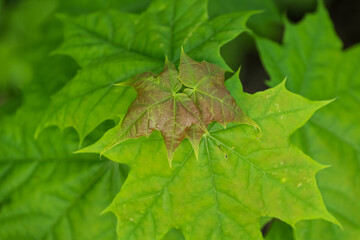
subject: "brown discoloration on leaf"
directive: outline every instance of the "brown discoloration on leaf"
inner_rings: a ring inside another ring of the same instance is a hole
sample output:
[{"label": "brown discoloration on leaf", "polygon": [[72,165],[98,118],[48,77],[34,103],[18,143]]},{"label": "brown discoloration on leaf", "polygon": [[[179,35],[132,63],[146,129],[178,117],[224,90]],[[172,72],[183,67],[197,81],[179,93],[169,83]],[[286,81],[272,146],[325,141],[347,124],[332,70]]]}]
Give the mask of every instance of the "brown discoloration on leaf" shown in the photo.
[{"label": "brown discoloration on leaf", "polygon": [[186,87],[190,87],[184,91],[195,103],[199,108],[202,114],[201,116],[203,122],[206,126],[212,122],[215,121],[221,124],[225,127],[228,122],[236,122],[248,124],[257,126],[244,114],[226,88],[224,84],[224,70],[218,66],[204,61],[200,62],[195,61],[182,52],[179,69],[180,72],[179,79]]},{"label": "brown discoloration on leaf", "polygon": [[[194,149],[195,155],[198,156],[199,143],[208,125],[215,120],[224,126],[230,122],[236,122],[255,125],[240,109],[224,85],[224,70],[217,66],[206,62],[199,63],[186,56],[183,52],[179,69],[180,69],[180,76],[174,65],[166,61],[165,67],[163,72],[157,75],[153,73],[145,73],[138,75],[129,81],[121,84],[133,87],[137,92],[137,97],[128,110],[127,115],[123,118],[122,127],[114,139],[104,150],[104,152],[127,139],[132,139],[144,136],[148,136],[155,130],[159,130],[163,136],[167,150],[170,165],[175,151],[185,137],[189,139]],[[187,87],[181,92],[183,86],[182,83]]]},{"label": "brown discoloration on leaf", "polygon": [[184,138],[189,127],[194,124],[200,125],[200,111],[187,95],[176,92],[181,89],[182,85],[177,79],[178,73],[174,65],[167,62],[164,71],[157,76],[152,73],[146,73],[138,75],[126,84],[134,87],[137,92],[137,97],[128,110],[127,114],[123,120],[122,124],[122,128],[110,145],[105,148],[104,152],[127,139],[136,138],[143,136],[149,136],[155,130],[159,130],[164,138],[165,144],[168,151],[168,157],[170,165],[175,150]]}]

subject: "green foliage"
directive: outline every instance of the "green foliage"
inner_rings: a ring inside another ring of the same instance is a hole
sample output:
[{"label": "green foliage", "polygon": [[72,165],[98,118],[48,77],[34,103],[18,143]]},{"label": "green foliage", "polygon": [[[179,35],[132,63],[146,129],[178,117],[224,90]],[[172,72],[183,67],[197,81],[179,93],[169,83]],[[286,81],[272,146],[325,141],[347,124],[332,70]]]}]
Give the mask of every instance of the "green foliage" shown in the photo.
[{"label": "green foliage", "polygon": [[[74,73],[76,66],[70,58],[59,56],[49,56],[49,52],[53,50],[61,40],[61,26],[52,15],[55,10],[54,1],[34,1],[30,0],[21,2],[11,8],[4,4],[4,8],[7,18],[2,18],[1,29],[0,48],[7,50],[8,55],[0,55],[2,67],[0,82],[11,87],[23,88],[21,98],[17,95],[6,99],[5,103],[0,102],[0,113],[14,102],[20,101],[22,105],[17,112],[11,115],[0,115],[0,225],[0,239],[8,240],[15,239],[95,239],[116,239],[116,219],[111,216],[99,216],[99,212],[104,209],[119,190],[127,175],[127,169],[120,165],[107,161],[100,162],[97,156],[82,156],[73,154],[78,145],[78,138],[74,132],[61,133],[54,129],[47,129],[39,135],[38,139],[34,140],[34,132],[44,114],[51,95],[61,87]],[[7,91],[3,84],[0,88],[0,101],[2,93]],[[20,66],[26,66],[26,72]],[[6,74],[10,72],[17,75]]]},{"label": "green foliage", "polygon": [[276,5],[275,1],[261,0],[244,0],[240,1],[236,0],[228,0],[224,1],[220,0],[209,0],[209,13],[210,17],[215,17],[219,15],[233,12],[242,11],[246,11],[253,10],[262,11],[262,13],[252,16],[249,20],[247,24],[250,29],[263,36],[274,37],[278,34],[278,28],[281,24],[281,17],[280,12]]},{"label": "green foliage", "polygon": [[[73,151],[77,149],[78,139],[74,132],[69,132],[62,134],[56,129],[47,129],[35,140],[33,135],[39,120],[43,115],[48,98],[47,93],[51,89],[52,85],[43,85],[41,81],[33,81],[31,88],[26,90],[26,102],[15,115],[3,117],[0,121],[1,126],[0,135],[0,176],[1,180],[0,185],[0,239],[69,239],[73,238],[90,239],[116,239],[115,222],[111,216],[99,216],[99,212],[105,208],[118,191],[127,174],[126,170],[118,164],[108,161],[100,162],[96,156],[82,155],[74,155]],[[51,58],[51,63],[59,63],[60,61]]]},{"label": "green foliage", "polygon": [[97,125],[107,119],[125,115],[128,107],[135,97],[134,92],[127,89],[117,88],[113,84],[125,81],[137,74],[149,71],[157,72],[161,71],[166,55],[171,62],[179,62],[181,46],[183,46],[185,52],[195,59],[204,60],[217,64],[226,69],[229,69],[219,54],[219,48],[225,43],[231,40],[246,29],[245,23],[252,12],[235,13],[219,16],[211,21],[207,20],[206,1],[200,0],[174,1],[163,1],[159,0],[153,2],[146,12],[138,15],[114,11],[101,12],[76,18],[62,17],[65,27],[65,43],[55,52],[69,55],[76,59],[82,69],[73,80],[68,83],[61,91],[54,96],[52,104],[39,130],[47,126],[54,125],[64,128],[71,126],[75,128],[79,134],[81,142]]},{"label": "green foliage", "polygon": [[39,136],[38,140],[34,141],[34,128],[40,115],[36,108],[24,108],[14,116],[1,121],[0,170],[1,181],[0,186],[0,239],[79,239],[116,239],[116,233],[114,229],[114,219],[109,215],[99,216],[99,212],[104,209],[119,190],[126,176],[126,172],[116,163],[105,161],[100,162],[97,157],[76,155],[72,154],[77,145],[77,138],[72,134],[68,136],[61,135],[58,130],[50,129]]},{"label": "green foliage", "polygon": [[283,45],[261,38],[256,38],[263,62],[271,77],[269,85],[274,86],[287,75],[287,87],[292,91],[300,94],[311,99],[326,99],[337,98],[334,102],[320,110],[294,137],[301,149],[319,162],[330,166],[318,175],[319,186],[323,194],[325,202],[328,208],[341,223],[344,230],[330,223],[321,221],[314,221],[304,222],[298,225],[296,233],[296,239],[356,239],[360,234],[360,207],[358,200],[360,193],[359,159],[360,155],[360,116],[358,112],[360,105],[360,77],[358,65],[360,61],[360,46],[357,45],[343,51],[341,42],[337,36],[324,6],[320,4],[316,13],[308,16],[300,23],[295,25],[287,21]]},{"label": "green foliage", "polygon": [[[172,169],[168,166],[162,136],[156,132],[149,137],[125,141],[106,152],[105,156],[114,161],[124,163],[130,167],[130,173],[121,191],[107,210],[115,213],[118,218],[118,233],[121,239],[138,239],[145,235],[152,239],[159,239],[172,228],[180,228],[186,239],[233,239],[237,237],[244,239],[262,239],[259,227],[260,217],[265,216],[277,217],[292,225],[302,219],[313,218],[321,218],[331,221],[335,221],[322,204],[322,199],[316,187],[315,173],[324,167],[317,164],[290,144],[288,139],[292,132],[301,126],[318,108],[327,102],[311,102],[288,92],[282,84],[273,89],[253,95],[244,94],[236,76],[226,82],[237,101],[248,116],[257,122],[262,131],[260,137],[256,128],[248,125],[232,124],[225,129],[219,124],[212,125],[200,143],[199,156],[195,157],[191,144],[187,141],[180,145],[174,156]],[[82,152],[100,152],[111,141],[117,130],[114,128],[108,132],[95,144],[80,151]]]},{"label": "green foliage", "polygon": [[[279,32],[280,12],[273,1],[209,1],[209,18],[207,0],[131,0],[118,1],[48,0],[0,1],[0,141],[0,240],[64,239],[161,239],[165,240],[204,239],[356,239],[360,234],[360,209],[357,203],[360,182],[358,169],[360,134],[358,113],[360,94],[359,72],[356,66],[360,59],[360,47],[356,46],[343,51],[341,41],[337,38],[325,8],[321,4],[317,11],[298,24],[287,22],[283,44],[255,36],[262,60],[271,78],[268,90],[251,95],[244,92],[237,73],[225,82],[224,73],[230,69],[220,54],[221,47],[242,33],[252,31],[273,38]],[[253,10],[266,10],[263,14]]]}]

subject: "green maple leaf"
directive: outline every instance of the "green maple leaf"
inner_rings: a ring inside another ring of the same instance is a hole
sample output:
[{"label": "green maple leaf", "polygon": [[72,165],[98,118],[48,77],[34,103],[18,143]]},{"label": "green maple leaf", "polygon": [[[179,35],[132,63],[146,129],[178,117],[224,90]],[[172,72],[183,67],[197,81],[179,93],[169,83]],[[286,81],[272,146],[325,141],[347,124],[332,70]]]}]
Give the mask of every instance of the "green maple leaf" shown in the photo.
[{"label": "green maple leaf", "polygon": [[[118,219],[117,231],[119,239],[160,239],[172,228],[179,228],[187,239],[262,239],[259,224],[260,218],[264,216],[276,217],[294,226],[298,220],[320,218],[337,222],[326,210],[316,184],[315,174],[323,167],[304,154],[289,142],[289,136],[309,119],[313,112],[328,102],[312,102],[287,91],[282,84],[272,89],[252,95],[244,94],[236,76],[226,82],[237,102],[247,115],[257,122],[262,131],[261,135],[254,126],[232,123],[225,129],[219,124],[210,125],[208,131],[201,140],[198,158],[196,158],[190,143],[187,139],[180,145],[173,158],[173,168],[169,167],[166,160],[166,151],[161,134],[157,130],[147,138],[143,137],[122,142],[104,154],[111,160],[127,164],[131,169],[128,177],[121,191],[107,210],[115,213]],[[106,133],[97,143],[80,151],[82,152],[100,152],[110,143],[118,130],[114,128]]]},{"label": "green maple leaf", "polygon": [[334,102],[317,112],[307,125],[297,133],[294,138],[305,152],[321,163],[332,166],[318,174],[319,186],[327,206],[330,211],[341,223],[344,229],[330,223],[322,221],[309,221],[300,223],[295,234],[297,239],[357,239],[360,235],[360,206],[358,202],[360,194],[360,171],[359,167],[360,149],[360,116],[358,112],[360,105],[360,76],[358,68],[360,61],[360,44],[343,51],[341,42],[336,35],[331,21],[323,4],[319,4],[317,12],[308,16],[301,22],[295,25],[287,21],[283,46],[266,39],[257,38],[257,42],[263,63],[271,77],[270,86],[276,85],[284,76],[287,76],[287,85],[290,90],[312,99],[326,99],[337,98]]},{"label": "green maple leaf", "polygon": [[[167,61],[164,70],[159,75],[149,72],[138,75],[129,81],[120,85],[128,85],[134,88],[138,94],[136,99],[129,108],[127,113],[119,127],[117,134],[108,146],[104,149],[102,154],[115,146],[128,139],[144,136],[148,136],[155,130],[159,130],[163,136],[167,150],[168,159],[170,166],[174,152],[186,136],[191,140],[197,156],[201,137],[207,131],[206,129],[209,124],[215,121],[224,125],[230,122],[235,122],[248,124],[256,126],[240,109],[224,85],[224,76],[225,72],[222,68],[204,61],[200,63],[193,60],[182,51],[179,73],[173,64]],[[183,86],[187,87],[182,90]]]},{"label": "green maple leaf", "polygon": [[[78,147],[76,134],[61,135],[57,129],[49,129],[40,134],[35,142],[34,137],[34,130],[37,124],[37,120],[43,112],[43,107],[26,107],[21,108],[15,116],[4,117],[1,121],[0,138],[0,233],[0,239],[4,240],[23,239],[105,239],[111,240],[116,239],[116,220],[110,216],[99,216],[100,212],[109,204],[118,191],[127,174],[123,167],[116,163],[108,161],[100,161],[98,157],[75,155],[71,153]],[[46,99],[40,98],[37,103],[44,103]],[[32,106],[35,100],[31,98]]]},{"label": "green maple leaf", "polygon": [[229,70],[219,52],[219,48],[242,32],[246,30],[245,23],[252,12],[233,13],[220,16],[208,22],[207,13],[207,0],[168,1],[158,0],[153,2],[145,12],[139,15],[113,11],[101,12],[76,18],[62,17],[65,27],[65,43],[55,52],[72,56],[82,68],[74,79],[69,82],[65,87],[54,96],[50,108],[37,132],[50,125],[56,125],[62,128],[73,126],[80,135],[80,141],[104,120],[125,115],[128,107],[135,98],[135,92],[128,88],[118,88],[113,84],[123,82],[138,74],[149,71],[160,72],[166,55],[171,62],[179,62],[181,46],[192,58],[209,61]]}]

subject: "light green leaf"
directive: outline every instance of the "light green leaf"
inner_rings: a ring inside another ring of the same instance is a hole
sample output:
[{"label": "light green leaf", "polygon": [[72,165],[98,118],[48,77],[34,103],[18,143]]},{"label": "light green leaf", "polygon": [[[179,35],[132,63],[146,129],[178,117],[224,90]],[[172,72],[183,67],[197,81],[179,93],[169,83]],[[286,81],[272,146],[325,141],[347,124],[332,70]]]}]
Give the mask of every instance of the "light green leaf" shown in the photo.
[{"label": "light green leaf", "polygon": [[358,112],[360,108],[360,74],[358,66],[360,62],[360,46],[358,45],[342,52],[342,44],[335,32],[325,7],[321,3],[316,13],[308,15],[303,21],[295,25],[287,22],[283,46],[262,38],[257,38],[257,42],[263,63],[271,77],[270,86],[275,84],[287,75],[287,85],[290,90],[312,99],[326,99],[337,98],[334,102],[322,109],[296,134],[294,138],[305,153],[322,163],[331,166],[319,174],[317,179],[326,204],[329,210],[340,222],[344,229],[323,221],[313,221],[300,223],[297,227],[296,238],[309,240],[314,239],[357,239],[360,235],[360,205],[358,200],[360,195],[360,170],[359,166],[360,152],[360,116]]},{"label": "light green leaf", "polygon": [[252,12],[234,13],[221,16],[211,21],[207,21],[206,0],[192,0],[180,1],[172,0],[170,1],[154,1],[147,11],[139,15],[114,11],[100,12],[76,18],[62,17],[65,27],[65,40],[63,45],[55,52],[72,56],[78,62],[82,68],[76,77],[54,96],[52,103],[38,131],[48,126],[56,125],[61,128],[74,127],[80,135],[80,141],[98,125],[105,120],[124,115],[135,96],[134,92],[112,86],[116,83],[122,82],[138,74],[148,71],[160,72],[166,55],[173,62],[179,62],[181,45],[192,58],[209,61],[229,70],[219,52],[219,48],[242,32],[246,30],[245,23]]},{"label": "light green leaf", "polygon": [[[186,239],[262,239],[259,223],[260,218],[264,216],[276,217],[292,225],[303,219],[320,218],[335,222],[334,218],[327,212],[316,184],[315,175],[323,167],[304,154],[290,143],[289,136],[307,121],[315,111],[328,102],[313,102],[288,92],[282,84],[274,88],[251,96],[240,92],[232,92],[237,102],[247,115],[256,121],[262,130],[261,135],[255,127],[231,123],[225,129],[218,123],[209,128],[209,133],[202,138],[197,159],[194,154],[189,141],[184,141],[175,152],[172,169],[167,165],[164,142],[159,132],[155,132],[148,138],[143,137],[136,140],[128,140],[109,150],[105,155],[112,160],[130,165],[130,173],[121,191],[107,210],[115,213],[118,219],[117,233],[120,239],[141,239],[145,236],[150,239],[161,239],[171,228],[180,228]],[[106,133],[97,143],[80,151],[82,152],[100,152],[111,140],[116,133],[116,127]],[[239,80],[234,77],[227,84],[240,84]]]}]

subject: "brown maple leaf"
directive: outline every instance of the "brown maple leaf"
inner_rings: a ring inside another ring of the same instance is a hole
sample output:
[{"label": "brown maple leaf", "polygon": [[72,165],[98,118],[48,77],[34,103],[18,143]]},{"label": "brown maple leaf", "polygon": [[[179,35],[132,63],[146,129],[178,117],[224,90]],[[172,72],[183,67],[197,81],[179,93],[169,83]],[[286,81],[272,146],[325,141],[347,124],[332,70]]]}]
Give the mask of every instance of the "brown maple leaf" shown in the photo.
[{"label": "brown maple leaf", "polygon": [[[234,99],[226,88],[224,83],[225,79],[224,76],[225,70],[218,66],[204,61],[200,62],[197,62],[192,59],[183,52],[182,53],[179,68],[180,74],[178,78],[186,87],[184,91],[192,100],[200,110],[201,114],[201,119],[202,125],[207,127],[209,124],[215,121],[226,127],[226,124],[230,122],[235,122],[257,126],[251,119],[246,116],[236,103]],[[193,125],[188,131],[187,135],[193,146],[195,153],[197,154],[200,141],[204,131],[196,125]]]},{"label": "brown maple leaf", "polygon": [[188,129],[193,125],[200,125],[200,112],[197,107],[186,94],[178,92],[182,86],[181,82],[177,80],[178,72],[172,63],[166,62],[163,72],[158,75],[151,73],[146,73],[138,75],[123,85],[128,85],[134,88],[137,92],[137,98],[130,106],[127,113],[122,122],[122,128],[113,141],[104,150],[104,152],[116,145],[127,139],[136,138],[143,136],[149,136],[155,130],[159,130],[163,136],[168,152],[168,157],[170,165],[175,150],[180,144],[185,137]]},{"label": "brown maple leaf", "polygon": [[183,52],[181,57],[179,69],[180,75],[172,63],[166,61],[165,68],[160,74],[149,73],[143,73],[124,83],[119,84],[133,87],[137,93],[137,97],[130,106],[127,113],[122,122],[121,129],[111,143],[104,149],[102,153],[128,139],[134,139],[143,136],[148,136],[155,130],[160,131],[164,139],[167,150],[170,166],[175,151],[186,136],[189,139],[197,157],[200,141],[208,125],[215,121],[221,124],[225,127],[228,122],[235,122],[247,124],[256,126],[256,124],[243,113],[224,85],[224,70],[217,66],[204,61],[200,63],[193,60]]}]

